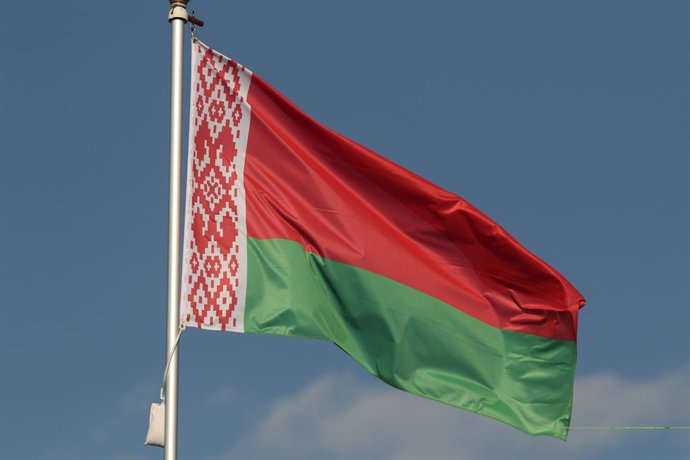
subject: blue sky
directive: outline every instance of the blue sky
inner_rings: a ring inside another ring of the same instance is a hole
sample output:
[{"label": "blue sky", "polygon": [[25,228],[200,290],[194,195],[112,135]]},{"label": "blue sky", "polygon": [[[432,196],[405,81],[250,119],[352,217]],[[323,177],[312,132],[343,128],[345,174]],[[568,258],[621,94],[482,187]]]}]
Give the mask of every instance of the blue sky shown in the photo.
[{"label": "blue sky", "polygon": [[[690,265],[688,129],[688,4],[683,1],[495,1],[430,2],[194,1],[189,5],[208,23],[199,33],[205,42],[246,65],[323,123],[469,200],[517,237],[527,247],[567,276],[589,301],[581,312],[574,424],[690,424]],[[149,404],[157,398],[164,361],[168,153],[169,31],[164,0],[121,5],[66,0],[62,2],[13,2],[4,6],[0,75],[0,242],[0,307],[5,325],[0,336],[0,457],[10,459],[160,459],[163,451],[143,446]],[[575,431],[567,442],[527,436],[497,422],[407,395],[376,381],[333,345],[317,341],[189,330],[182,339],[179,458],[210,459],[492,459],[498,456],[536,459],[687,458],[690,453],[690,432]]]}]

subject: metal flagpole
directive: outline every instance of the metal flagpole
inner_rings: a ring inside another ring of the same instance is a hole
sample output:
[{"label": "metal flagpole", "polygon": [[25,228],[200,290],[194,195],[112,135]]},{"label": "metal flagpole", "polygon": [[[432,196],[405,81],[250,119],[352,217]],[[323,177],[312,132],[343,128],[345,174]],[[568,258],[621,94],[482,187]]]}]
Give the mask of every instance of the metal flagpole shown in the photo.
[{"label": "metal flagpole", "polygon": [[167,316],[167,328],[166,357],[169,361],[168,375],[165,384],[165,435],[164,460],[177,460],[178,358],[179,347],[175,347],[179,328],[180,240],[181,189],[182,131],[183,62],[183,44],[184,26],[188,19],[186,7],[189,0],[169,0],[170,8],[168,19],[172,27],[171,62],[170,148],[169,194],[168,267]]}]

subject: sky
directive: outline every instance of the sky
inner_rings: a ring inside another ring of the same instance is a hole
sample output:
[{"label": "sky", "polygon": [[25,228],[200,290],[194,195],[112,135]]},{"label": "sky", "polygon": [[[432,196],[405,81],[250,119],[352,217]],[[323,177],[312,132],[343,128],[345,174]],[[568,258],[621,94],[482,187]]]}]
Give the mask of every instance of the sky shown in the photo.
[{"label": "sky", "polygon": [[[259,74],[317,120],[470,201],[515,236],[526,247],[563,273],[589,301],[580,314],[573,425],[690,425],[690,172],[688,150],[688,4],[684,1],[354,1],[193,1],[189,5],[206,23],[199,38]],[[4,319],[0,340],[0,458],[16,460],[133,460],[162,458],[162,449],[143,446],[150,403],[157,401],[165,357],[170,29],[165,0],[121,4],[65,0],[5,3],[0,74],[0,310]],[[443,460],[652,458],[678,460],[690,457],[690,431],[573,431],[568,441],[528,436],[502,423],[403,393],[373,378],[334,345],[315,340],[188,330],[182,338],[180,367],[179,458],[204,460],[277,459]]]}]

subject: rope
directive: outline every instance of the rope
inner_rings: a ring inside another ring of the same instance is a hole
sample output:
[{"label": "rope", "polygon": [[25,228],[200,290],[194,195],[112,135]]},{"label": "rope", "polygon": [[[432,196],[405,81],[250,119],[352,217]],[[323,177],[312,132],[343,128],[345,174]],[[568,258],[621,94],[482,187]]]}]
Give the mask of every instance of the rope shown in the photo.
[{"label": "rope", "polygon": [[665,426],[643,425],[632,426],[622,425],[603,425],[599,426],[594,425],[590,426],[571,426],[566,429],[573,430],[600,430],[604,429],[619,430],[690,430],[690,426]]},{"label": "rope", "polygon": [[166,364],[164,372],[163,380],[160,392],[160,397],[161,401],[165,401],[165,388],[170,365],[172,357],[176,350],[180,340],[181,335],[185,328],[185,324],[181,324],[176,338],[175,343],[169,355],[168,355]]}]

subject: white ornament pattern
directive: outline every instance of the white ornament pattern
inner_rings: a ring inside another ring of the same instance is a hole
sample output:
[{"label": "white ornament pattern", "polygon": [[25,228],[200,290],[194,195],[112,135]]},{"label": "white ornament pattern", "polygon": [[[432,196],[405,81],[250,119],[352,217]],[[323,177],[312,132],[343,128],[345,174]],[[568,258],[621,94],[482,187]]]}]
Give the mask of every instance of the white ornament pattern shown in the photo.
[{"label": "white ornament pattern", "polygon": [[246,218],[243,173],[249,127],[250,107],[246,100],[252,73],[234,61],[216,52],[197,40],[192,46],[192,76],[189,153],[188,163],[180,317],[184,324],[209,329],[243,332],[244,307],[246,288]]}]

